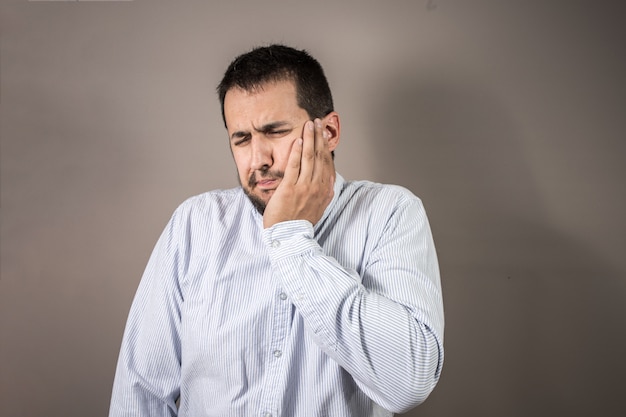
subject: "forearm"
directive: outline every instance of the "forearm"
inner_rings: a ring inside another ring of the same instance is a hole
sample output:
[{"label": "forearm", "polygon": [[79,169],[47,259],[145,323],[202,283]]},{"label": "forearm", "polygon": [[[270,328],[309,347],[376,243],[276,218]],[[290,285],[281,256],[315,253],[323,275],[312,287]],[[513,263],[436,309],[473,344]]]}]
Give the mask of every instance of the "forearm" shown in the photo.
[{"label": "forearm", "polygon": [[169,417],[177,415],[175,401],[179,394],[180,366],[179,344],[175,341],[176,327],[165,307],[157,304],[164,298],[158,297],[145,289],[140,288],[130,313],[119,357],[111,400],[110,417],[150,416]]},{"label": "forearm", "polygon": [[[419,294],[408,294],[403,301],[366,288],[360,275],[343,267],[333,258],[327,255],[312,237],[312,228],[309,232],[300,224],[292,223],[291,227],[280,227],[266,234],[274,243],[272,258],[273,265],[281,284],[305,322],[319,347],[352,375],[363,391],[383,407],[396,412],[405,411],[424,401],[438,380],[442,359],[442,339],[430,329],[429,314],[423,314],[419,301]],[[417,275],[414,280],[417,286],[421,278]]]}]

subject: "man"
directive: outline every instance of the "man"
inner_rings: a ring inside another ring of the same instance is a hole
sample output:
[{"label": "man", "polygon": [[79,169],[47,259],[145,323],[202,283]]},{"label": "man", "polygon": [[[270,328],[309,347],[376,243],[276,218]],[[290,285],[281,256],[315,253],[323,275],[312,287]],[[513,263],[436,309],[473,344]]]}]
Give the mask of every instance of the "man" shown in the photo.
[{"label": "man", "polygon": [[209,192],[189,199],[177,209],[158,242],[149,261],[132,306],[124,336],[113,389],[110,416],[387,416],[413,408],[425,399],[438,381],[443,361],[443,311],[437,259],[427,219],[421,201],[404,188],[362,181],[348,182],[335,172],[333,156],[340,139],[340,120],[321,66],[308,53],[277,44],[253,50],[233,60],[218,88],[223,116],[241,187],[230,190]]}]

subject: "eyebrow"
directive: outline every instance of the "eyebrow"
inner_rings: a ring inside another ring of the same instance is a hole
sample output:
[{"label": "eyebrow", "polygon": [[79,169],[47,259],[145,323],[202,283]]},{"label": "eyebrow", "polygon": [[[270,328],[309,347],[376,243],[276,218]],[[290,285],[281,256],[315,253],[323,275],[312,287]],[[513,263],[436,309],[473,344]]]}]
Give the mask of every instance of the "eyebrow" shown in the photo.
[{"label": "eyebrow", "polygon": [[[258,128],[254,128],[255,131],[261,133],[266,133],[276,129],[282,128],[291,125],[286,121],[274,121],[276,122],[271,122],[264,125]],[[249,135],[250,131],[236,131],[231,134],[230,139],[242,138]]]}]

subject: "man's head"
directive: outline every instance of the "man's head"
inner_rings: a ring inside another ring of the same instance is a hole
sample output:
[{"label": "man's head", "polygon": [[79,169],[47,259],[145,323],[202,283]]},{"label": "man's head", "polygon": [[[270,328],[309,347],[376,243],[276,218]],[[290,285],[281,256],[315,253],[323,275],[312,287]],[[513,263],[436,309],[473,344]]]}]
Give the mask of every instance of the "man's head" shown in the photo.
[{"label": "man's head", "polygon": [[228,133],[231,150],[237,167],[239,181],[243,189],[259,212],[263,213],[269,200],[282,180],[294,140],[303,136],[304,123],[317,117],[322,120],[325,136],[328,140],[328,149],[333,152],[339,140],[340,127],[338,114],[334,111],[329,87],[320,64],[305,52],[279,45],[273,45],[268,47],[258,48],[235,59],[229,66],[223,79],[218,88],[224,121]]},{"label": "man's head", "polygon": [[237,88],[250,92],[270,82],[285,81],[292,80],[296,88],[297,102],[300,107],[307,111],[309,119],[322,118],[334,110],[332,95],[328,83],[321,65],[305,51],[296,49],[282,45],[272,45],[265,47],[260,47],[239,56],[233,60],[227,69],[222,80],[217,88],[220,101],[223,119],[225,124],[224,102],[226,94],[230,89]]}]

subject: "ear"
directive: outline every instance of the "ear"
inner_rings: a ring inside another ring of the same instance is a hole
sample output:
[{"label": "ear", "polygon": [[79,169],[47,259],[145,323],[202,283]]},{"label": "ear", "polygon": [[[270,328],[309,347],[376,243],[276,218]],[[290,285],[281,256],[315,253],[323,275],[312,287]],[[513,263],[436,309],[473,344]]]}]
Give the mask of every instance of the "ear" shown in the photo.
[{"label": "ear", "polygon": [[328,140],[329,150],[334,151],[338,144],[340,139],[340,121],[338,113],[333,111],[327,115],[322,119],[323,125],[325,130],[329,136]]}]

